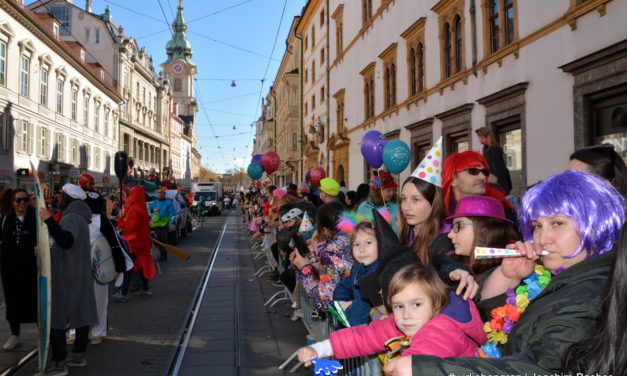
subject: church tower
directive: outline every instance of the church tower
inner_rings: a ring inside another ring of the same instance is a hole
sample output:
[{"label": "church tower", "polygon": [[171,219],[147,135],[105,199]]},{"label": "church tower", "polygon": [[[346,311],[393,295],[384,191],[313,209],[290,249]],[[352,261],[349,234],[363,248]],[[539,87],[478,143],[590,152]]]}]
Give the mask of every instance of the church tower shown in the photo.
[{"label": "church tower", "polygon": [[177,110],[179,117],[184,121],[184,128],[183,133],[195,141],[196,130],[195,130],[197,107],[194,86],[197,69],[196,65],[191,60],[193,52],[191,45],[186,36],[187,26],[183,14],[183,9],[182,0],[179,0],[179,3],[176,17],[172,25],[173,31],[172,39],[166,45],[167,60],[161,64],[163,76],[171,82],[172,88],[172,96],[174,101],[177,105]]}]

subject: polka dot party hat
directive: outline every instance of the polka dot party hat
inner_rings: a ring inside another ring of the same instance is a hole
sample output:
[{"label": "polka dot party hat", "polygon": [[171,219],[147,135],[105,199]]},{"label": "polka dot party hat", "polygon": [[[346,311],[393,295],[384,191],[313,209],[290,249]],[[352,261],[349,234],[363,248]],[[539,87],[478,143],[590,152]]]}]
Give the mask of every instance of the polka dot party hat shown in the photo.
[{"label": "polka dot party hat", "polygon": [[420,163],[411,175],[425,181],[442,188],[442,179],[441,175],[442,163],[442,137],[440,137],[423,160]]}]

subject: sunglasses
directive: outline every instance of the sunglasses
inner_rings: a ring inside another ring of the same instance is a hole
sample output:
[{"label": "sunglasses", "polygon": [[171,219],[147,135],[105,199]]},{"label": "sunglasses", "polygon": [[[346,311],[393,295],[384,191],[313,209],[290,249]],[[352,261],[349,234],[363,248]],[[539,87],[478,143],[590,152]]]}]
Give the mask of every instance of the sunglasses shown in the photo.
[{"label": "sunglasses", "polygon": [[470,175],[475,176],[479,175],[480,173],[487,177],[488,177],[490,173],[489,172],[487,169],[471,168],[469,168],[462,171],[467,171]]},{"label": "sunglasses", "polygon": [[26,197],[18,197],[20,198],[16,198],[13,200],[17,203],[26,203],[30,201],[30,198]]},{"label": "sunglasses", "polygon": [[454,233],[458,233],[460,230],[462,226],[467,226],[472,225],[472,222],[465,222],[461,221],[453,224],[452,229],[452,230]]}]

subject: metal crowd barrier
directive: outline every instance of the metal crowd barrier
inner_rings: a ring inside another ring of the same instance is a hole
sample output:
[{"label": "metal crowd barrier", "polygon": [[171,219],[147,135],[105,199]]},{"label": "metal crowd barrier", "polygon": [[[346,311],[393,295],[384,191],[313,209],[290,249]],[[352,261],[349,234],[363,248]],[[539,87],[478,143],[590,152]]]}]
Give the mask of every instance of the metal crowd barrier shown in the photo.
[{"label": "metal crowd barrier", "polygon": [[[309,297],[300,284],[295,288],[300,289],[300,308],[303,314],[302,321],[309,334],[308,338],[314,342],[319,342],[328,339],[330,335],[335,329],[338,323],[333,317],[328,314],[324,319],[315,317],[316,308],[313,300]],[[337,373],[337,375],[344,376],[383,376],[382,365],[377,356],[371,356],[369,357],[362,357],[340,360],[344,368]],[[283,369],[297,357],[297,350],[283,363],[278,368]],[[289,371],[293,373],[301,367],[302,363],[297,362]]]},{"label": "metal crowd barrier", "polygon": [[[253,276],[256,277],[260,277],[275,270],[276,269],[280,274],[284,269],[281,263],[276,261],[271,251],[271,247],[276,237],[274,229],[272,232],[265,234],[264,239],[260,247],[257,247],[257,254],[252,259],[257,260],[265,256],[267,261],[267,264],[258,269]],[[270,297],[264,304],[265,306],[274,307],[278,302],[287,300],[292,301],[294,300],[291,293],[287,287],[282,287],[284,288]]]},{"label": "metal crowd barrier", "polygon": [[[314,302],[307,294],[300,283],[297,283],[296,287],[299,291],[299,299],[300,307],[303,315],[301,319],[309,335],[307,339],[314,342],[319,342],[329,338],[331,332],[333,332],[337,326],[337,322],[331,315],[327,314],[325,318],[318,317],[317,310]],[[340,376],[379,376],[383,375],[382,366],[380,360],[375,356],[362,357],[340,360],[344,368],[336,374]],[[280,272],[283,270],[281,262],[277,263],[272,254],[271,246],[275,237],[274,232],[265,234],[263,242],[259,245],[253,245],[250,250],[258,253],[253,257],[256,261],[266,255],[268,264],[261,267],[253,276],[260,277],[270,272],[276,268]],[[265,306],[272,307],[280,301],[289,300],[294,301],[294,297],[285,286],[283,290],[276,293],[265,302]],[[297,350],[283,363],[278,367],[282,370],[297,358]],[[304,364],[298,362],[289,370],[292,374]]]},{"label": "metal crowd barrier", "polygon": [[262,244],[261,252],[266,256],[267,260],[267,264],[261,267],[254,275],[256,277],[260,277],[274,270],[277,266],[276,260],[274,258],[271,251],[272,239],[272,233],[265,233],[264,240]]}]

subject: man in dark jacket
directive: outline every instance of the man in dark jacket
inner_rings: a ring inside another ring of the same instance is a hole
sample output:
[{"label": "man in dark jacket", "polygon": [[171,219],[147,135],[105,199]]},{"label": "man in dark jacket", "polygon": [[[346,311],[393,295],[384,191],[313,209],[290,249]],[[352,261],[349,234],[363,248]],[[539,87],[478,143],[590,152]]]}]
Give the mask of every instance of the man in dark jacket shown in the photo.
[{"label": "man in dark jacket", "polygon": [[[56,223],[45,209],[40,210],[40,217],[46,224],[54,243],[51,249],[52,282],[51,327],[50,339],[51,353],[51,373],[61,375],[67,374],[67,366],[82,366],[86,365],[85,355],[90,325],[94,325],[98,320],[93,286],[93,276],[91,266],[89,224],[92,214],[87,204],[83,201],[86,197],[85,193],[78,185],[66,184],[63,188],[59,206],[64,212],[60,223]],[[69,327],[76,328],[76,338],[71,357],[66,363],[67,350],[65,330]]]}]

